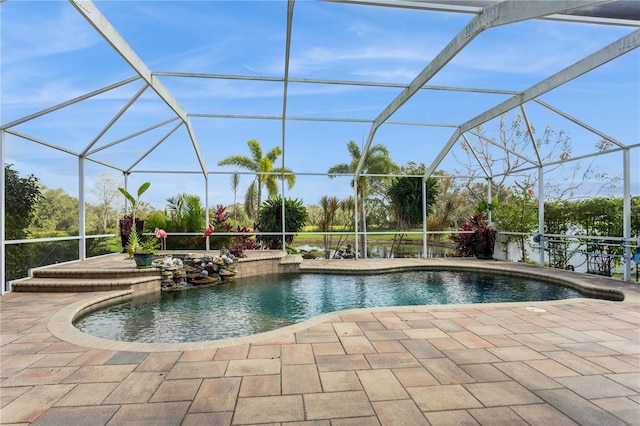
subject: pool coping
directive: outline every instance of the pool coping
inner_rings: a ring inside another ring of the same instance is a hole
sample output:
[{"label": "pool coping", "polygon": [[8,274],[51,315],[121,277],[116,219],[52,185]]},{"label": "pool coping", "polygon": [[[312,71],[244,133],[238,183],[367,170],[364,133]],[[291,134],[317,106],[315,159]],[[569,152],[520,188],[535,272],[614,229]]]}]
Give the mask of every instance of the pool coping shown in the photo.
[{"label": "pool coping", "polygon": [[[160,352],[187,351],[219,348],[245,344],[268,343],[284,336],[302,331],[350,313],[383,312],[387,311],[404,312],[422,312],[435,309],[451,309],[474,306],[476,304],[397,306],[350,309],[323,314],[296,324],[270,331],[246,336],[208,341],[181,343],[148,343],[115,341],[92,336],[73,327],[73,320],[83,313],[106,304],[132,297],[132,290],[115,291],[87,293],[85,299],[65,307],[53,314],[47,324],[47,328],[52,335],[68,343],[98,349],[141,352]],[[363,259],[356,261],[332,260],[315,260],[302,262],[299,269],[301,273],[323,273],[362,274],[395,272],[410,270],[455,270],[488,271],[517,276],[533,276],[571,287],[588,293],[611,297],[617,295],[624,298],[615,303],[640,303],[640,287],[633,283],[626,283],[606,277],[547,268],[542,268],[526,264],[504,261],[480,261],[473,259],[440,259]],[[576,298],[550,301],[486,303],[481,305],[487,307],[535,307],[539,305],[578,303],[586,298]]]}]

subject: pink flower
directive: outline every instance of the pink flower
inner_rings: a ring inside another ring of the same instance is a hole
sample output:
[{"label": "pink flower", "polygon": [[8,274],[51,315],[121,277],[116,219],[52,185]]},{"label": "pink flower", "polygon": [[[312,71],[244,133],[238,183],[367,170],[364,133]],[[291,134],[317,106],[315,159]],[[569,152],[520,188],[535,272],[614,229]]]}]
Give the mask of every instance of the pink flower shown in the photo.
[{"label": "pink flower", "polygon": [[534,192],[533,189],[529,188],[528,190],[527,188],[527,194],[531,196],[531,194],[532,196]]},{"label": "pink flower", "polygon": [[159,228],[155,228],[155,234],[157,238],[162,239],[167,238],[167,232]]},{"label": "pink flower", "polygon": [[213,234],[215,228],[214,227],[212,224],[209,224],[205,231],[204,230],[203,238],[209,237],[210,236]]}]

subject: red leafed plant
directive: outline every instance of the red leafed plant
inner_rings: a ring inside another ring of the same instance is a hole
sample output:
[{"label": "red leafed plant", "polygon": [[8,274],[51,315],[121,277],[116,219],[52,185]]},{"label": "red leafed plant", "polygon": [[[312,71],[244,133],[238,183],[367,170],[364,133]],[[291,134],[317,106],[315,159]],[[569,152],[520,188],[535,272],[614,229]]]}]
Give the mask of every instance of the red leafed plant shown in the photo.
[{"label": "red leafed plant", "polygon": [[466,222],[458,229],[459,233],[453,234],[450,238],[454,244],[455,255],[467,257],[475,256],[480,257],[492,257],[497,234],[496,229],[486,223],[486,213],[482,212],[476,212],[470,216]]},{"label": "red leafed plant", "polygon": [[238,225],[235,232],[240,233],[246,233],[246,235],[235,236],[232,241],[229,248],[229,252],[235,256],[235,257],[242,258],[246,257],[245,250],[254,250],[258,248],[255,238],[250,235],[251,231],[250,227],[242,226]]}]

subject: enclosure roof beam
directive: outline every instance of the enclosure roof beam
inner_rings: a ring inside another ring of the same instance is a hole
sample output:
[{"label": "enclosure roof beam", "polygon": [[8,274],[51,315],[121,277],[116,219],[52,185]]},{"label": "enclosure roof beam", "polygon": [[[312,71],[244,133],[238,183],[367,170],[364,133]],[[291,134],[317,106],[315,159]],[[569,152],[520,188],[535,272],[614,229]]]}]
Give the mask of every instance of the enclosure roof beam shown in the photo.
[{"label": "enclosure roof beam", "polygon": [[123,172],[126,174],[130,174],[133,168],[141,161],[147,156],[163,142],[180,127],[182,126],[183,122],[179,122],[164,136],[155,144],[151,147],[137,160],[126,170]]},{"label": "enclosure roof beam", "polygon": [[527,127],[527,132],[536,155],[538,161],[536,165],[541,166],[542,164],[542,158],[540,154],[539,150],[534,137],[534,131],[533,127],[530,122],[527,115],[523,103],[520,106],[521,113],[522,111],[523,118]]},{"label": "enclosure roof beam", "polygon": [[100,11],[91,0],[68,0],[73,6],[115,50],[146,82],[173,112],[185,123],[195,152],[203,173],[206,177],[206,168],[196,140],[195,135],[191,127],[187,113],[168,90],[154,77],[149,69],[146,65]]},{"label": "enclosure roof beam", "polygon": [[[282,166],[284,169],[285,163],[285,144],[286,124],[287,106],[288,92],[289,74],[290,52],[292,28],[292,24],[294,5],[294,0],[289,0],[287,10],[286,37],[285,47],[284,70],[283,91],[282,114],[281,120],[282,144]],[[284,207],[283,212],[284,214]]]},{"label": "enclosure roof beam", "polygon": [[[640,15],[637,8],[633,6],[634,1],[612,0],[606,4],[593,7],[586,6],[575,11],[561,12],[540,17],[539,19],[571,22],[625,26],[640,26]],[[499,0],[472,1],[468,0],[400,0],[325,0],[323,1],[372,6],[394,7],[427,11],[477,14],[481,13],[482,7],[494,4]]]},{"label": "enclosure roof beam", "polygon": [[11,129],[5,129],[5,132],[32,142],[34,142],[47,147],[78,157],[79,153],[63,147],[56,145],[50,143],[45,141],[22,133]]},{"label": "enclosure roof beam", "polygon": [[98,164],[114,170],[121,171],[119,172],[126,173],[120,167],[107,163],[103,161],[87,157],[85,159],[86,161],[90,161],[96,164]]},{"label": "enclosure roof beam", "polygon": [[117,121],[133,104],[144,92],[149,87],[145,83],[134,95],[107,124],[85,148],[80,155],[81,157],[85,157],[87,153],[100,139]]},{"label": "enclosure roof beam", "polygon": [[425,175],[427,177],[436,169],[454,145],[461,134],[505,113],[586,73],[616,58],[637,48],[640,44],[640,30],[636,30],[618,40],[534,85],[524,91],[520,94],[512,97],[468,121],[462,124],[451,137],[434,160]]},{"label": "enclosure roof beam", "polygon": [[581,121],[562,111],[539,99],[534,99],[534,101],[561,116],[595,134],[621,148],[626,146],[612,137],[605,134],[592,127]]},{"label": "enclosure roof beam", "polygon": [[353,178],[357,179],[361,172],[375,133],[379,126],[383,123],[435,75],[449,62],[468,44],[479,34],[486,29],[534,18],[562,12],[582,7],[607,2],[600,0],[568,0],[548,2],[520,1],[508,0],[483,8],[479,15],[475,16],[447,45],[381,113],[374,121]]},{"label": "enclosure roof beam", "polygon": [[[246,115],[242,114],[190,114],[188,115],[193,118],[209,118],[232,119],[270,120],[282,120],[281,116]],[[369,119],[343,118],[321,117],[307,117],[287,116],[285,120],[294,121],[325,122],[360,123],[364,123],[371,124],[373,120]],[[388,121],[384,124],[432,127],[439,127],[456,128],[458,124],[443,123],[411,122],[407,121]]]},{"label": "enclosure roof beam", "polygon": [[125,141],[160,127],[164,125],[179,119],[179,117],[172,117],[172,118],[148,127],[139,131],[124,137],[117,140],[101,146],[91,151],[86,154],[87,156],[92,155],[98,152]]},{"label": "enclosure roof beam", "polygon": [[528,163],[533,164],[537,166],[541,165],[538,162],[534,161],[527,157],[513,150],[502,145],[491,139],[473,130],[469,130],[469,134],[470,133],[479,138],[484,140],[489,143],[507,152],[511,153],[511,154],[520,158]]},{"label": "enclosure roof beam", "polygon": [[[182,78],[216,79],[225,80],[238,80],[268,82],[283,82],[285,78],[279,77],[238,75],[199,73],[171,72],[156,72],[152,71],[152,75]],[[334,85],[361,86],[397,88],[406,88],[406,84],[399,83],[346,80],[313,79],[305,78],[293,78],[289,77],[287,82],[292,83],[319,84]],[[483,88],[472,88],[445,86],[435,86],[425,85],[420,89],[425,90],[435,90],[486,93],[489,94],[499,94],[512,95],[520,92],[510,90]]]},{"label": "enclosure roof beam", "polygon": [[[565,159],[553,161],[543,164],[544,167],[554,166],[570,162],[578,161],[598,156],[610,154],[615,153],[629,149],[640,148],[640,144],[636,144],[628,147],[618,147],[594,153],[587,154],[579,156],[571,157]],[[537,169],[539,166],[532,166],[528,167],[524,167],[512,170],[507,174],[511,175],[517,173],[525,172],[530,170]],[[494,176],[502,176],[508,173],[501,173]]]},{"label": "enclosure roof beam", "polygon": [[[80,154],[76,152],[66,148],[55,145],[31,136],[16,131],[12,129],[6,129],[5,132],[32,142],[69,154],[76,157],[80,157]],[[123,171],[122,169],[116,166],[94,159],[86,157],[86,159],[95,163],[100,164],[106,167],[121,171]]]},{"label": "enclosure roof beam", "polygon": [[0,125],[0,130],[4,130],[34,119],[44,115],[74,104],[98,95],[140,79],[140,76],[134,76],[96,90],[43,110],[29,115],[1,126]]},{"label": "enclosure roof beam", "polygon": [[465,134],[461,135],[465,141],[467,146],[476,160],[476,161],[484,173],[487,178],[491,176],[490,175],[488,171],[480,160],[480,159],[473,146],[467,138]]}]

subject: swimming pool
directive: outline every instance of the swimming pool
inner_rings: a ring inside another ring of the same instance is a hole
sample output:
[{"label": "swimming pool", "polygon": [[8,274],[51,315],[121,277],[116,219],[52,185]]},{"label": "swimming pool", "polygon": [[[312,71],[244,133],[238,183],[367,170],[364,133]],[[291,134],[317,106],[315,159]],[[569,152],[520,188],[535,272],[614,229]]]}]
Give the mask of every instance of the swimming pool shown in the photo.
[{"label": "swimming pool", "polygon": [[93,311],[77,319],[73,324],[80,330],[91,335],[117,341],[172,343],[205,341],[249,335],[272,330],[303,321],[321,314],[345,309],[390,306],[406,306],[432,304],[457,304],[556,300],[587,296],[569,288],[530,278],[522,278],[491,273],[435,271],[410,271],[375,275],[308,274],[278,275],[246,279],[211,287],[199,288],[135,298]]}]

